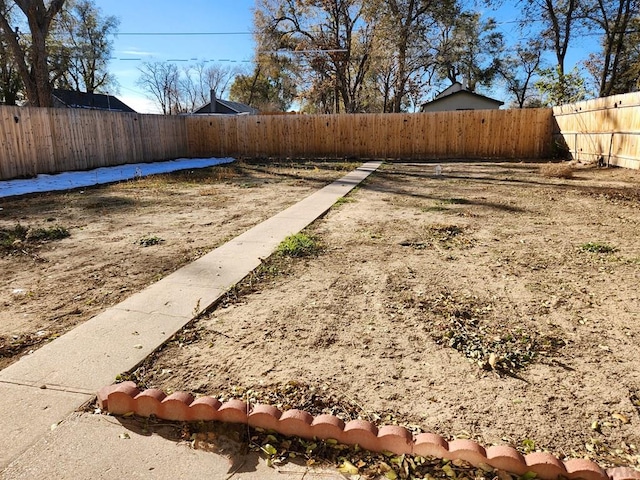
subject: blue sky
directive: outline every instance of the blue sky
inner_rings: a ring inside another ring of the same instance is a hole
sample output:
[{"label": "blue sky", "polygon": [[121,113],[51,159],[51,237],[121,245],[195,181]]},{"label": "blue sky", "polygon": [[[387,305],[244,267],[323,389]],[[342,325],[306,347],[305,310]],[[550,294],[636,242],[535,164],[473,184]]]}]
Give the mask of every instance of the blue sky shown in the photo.
[{"label": "blue sky", "polygon": [[110,67],[120,85],[119,98],[139,112],[156,112],[156,108],[136,84],[139,74],[138,67],[145,61],[188,60],[188,62],[175,62],[179,65],[193,63],[200,60],[224,61],[233,65],[250,65],[254,47],[252,36],[245,34],[223,35],[163,36],[143,36],[123,35],[129,33],[198,32],[202,33],[231,32],[250,32],[252,28],[252,8],[255,0],[190,0],[178,3],[173,0],[94,0],[104,15],[114,15],[120,19],[119,35],[114,39],[113,58]]},{"label": "blue sky", "polygon": [[[179,3],[172,0],[94,0],[105,15],[114,15],[120,19],[119,35],[114,39],[113,59],[110,66],[120,85],[119,98],[136,110],[143,113],[158,113],[157,108],[136,84],[140,73],[138,67],[145,61],[187,60],[175,63],[181,65],[203,60],[227,63],[233,66],[245,66],[250,68],[254,47],[253,36],[246,33],[252,31],[252,10],[255,0],[190,0]],[[492,16],[500,22],[499,30],[503,32],[507,43],[514,44],[518,42],[519,35],[516,23],[508,23],[517,19],[518,13],[508,1],[498,12],[484,11],[487,16]],[[576,61],[586,58],[588,51],[593,49],[597,38],[589,36],[575,39],[575,47],[571,49],[567,58],[567,67],[572,68]],[[226,35],[153,36],[125,35],[131,33],[182,33],[234,33]],[[554,58],[548,54],[548,60],[552,65]]]}]

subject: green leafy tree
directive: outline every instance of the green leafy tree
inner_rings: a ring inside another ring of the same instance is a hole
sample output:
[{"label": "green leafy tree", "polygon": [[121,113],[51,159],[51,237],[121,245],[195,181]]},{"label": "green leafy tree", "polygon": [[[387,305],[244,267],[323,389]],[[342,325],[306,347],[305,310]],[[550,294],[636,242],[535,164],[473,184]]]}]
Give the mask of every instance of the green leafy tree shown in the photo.
[{"label": "green leafy tree", "polygon": [[274,76],[267,73],[263,73],[262,68],[256,67],[253,73],[249,74],[240,74],[236,76],[233,83],[230,88],[230,99],[236,101],[247,104],[263,112],[274,111],[287,111],[291,106],[296,94],[295,87],[289,78],[283,74]]},{"label": "green leafy tree", "polygon": [[483,21],[479,13],[458,10],[454,12],[447,12],[445,17],[441,18],[441,38],[436,58],[439,77],[453,82],[460,81],[471,91],[475,91],[478,85],[491,86],[500,68],[504,46],[504,42],[502,34],[496,31],[496,24],[493,18]]},{"label": "green leafy tree", "polygon": [[[9,46],[2,35],[0,37],[0,102],[7,105],[16,105],[18,101],[22,96],[23,84],[17,69]],[[10,18],[10,13],[6,12],[3,14]]]},{"label": "green leafy tree", "polygon": [[51,50],[58,55],[52,55],[56,61],[53,66],[52,73],[56,86],[91,93],[96,91],[103,92],[116,88],[117,82],[108,69],[108,63],[112,53],[112,37],[117,31],[119,20],[114,16],[104,16],[91,0],[67,0],[67,4],[55,22],[54,29],[51,36]]},{"label": "green leafy tree", "polygon": [[586,99],[588,95],[584,79],[580,74],[577,68],[568,73],[561,73],[559,67],[540,70],[539,74],[540,78],[534,85],[541,95],[541,104],[549,107],[581,101]]},{"label": "green leafy tree", "polygon": [[[542,23],[542,30],[534,32],[544,43],[544,47],[549,49],[554,53],[556,60],[556,67],[545,71],[540,83],[546,96],[562,103],[567,99],[578,96],[576,89],[579,82],[584,87],[584,81],[577,82],[578,72],[566,73],[566,55],[574,39],[585,26],[585,14],[589,0],[518,0],[522,10],[521,28],[526,31],[538,25],[529,20],[538,18]],[[556,85],[549,85],[549,81],[554,78],[558,81]],[[567,88],[566,93],[561,90]]]},{"label": "green leafy tree", "polygon": [[[258,0],[255,12],[256,39],[258,43],[258,53],[260,68],[269,68],[268,62],[275,60],[284,74],[293,77],[300,88],[301,102],[310,102],[334,112],[357,112],[363,109],[362,95],[371,63],[371,50],[373,42],[373,27],[364,16],[364,0]],[[287,55],[294,57],[288,62],[282,60]]]}]

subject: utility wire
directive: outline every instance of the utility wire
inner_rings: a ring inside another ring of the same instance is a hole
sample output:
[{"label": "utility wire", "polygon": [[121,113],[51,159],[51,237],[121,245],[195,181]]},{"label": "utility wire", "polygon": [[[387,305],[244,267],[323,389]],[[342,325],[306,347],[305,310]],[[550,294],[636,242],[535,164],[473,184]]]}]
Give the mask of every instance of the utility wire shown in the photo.
[{"label": "utility wire", "polygon": [[120,32],[112,34],[118,36],[208,36],[231,35],[253,35],[253,32]]},{"label": "utility wire", "polygon": [[[254,32],[119,32],[111,34],[114,36],[137,36],[141,37],[164,36],[168,37],[173,36],[222,36],[229,35],[233,36],[250,35],[254,35]],[[636,29],[629,30],[611,32],[617,34],[623,34],[640,33],[640,30]],[[520,21],[514,20],[507,21],[502,21],[494,22],[495,25],[502,25],[520,23]],[[600,36],[604,34],[603,32],[591,32],[587,33],[582,33],[581,36]],[[526,23],[541,22],[544,20],[531,20]]]}]

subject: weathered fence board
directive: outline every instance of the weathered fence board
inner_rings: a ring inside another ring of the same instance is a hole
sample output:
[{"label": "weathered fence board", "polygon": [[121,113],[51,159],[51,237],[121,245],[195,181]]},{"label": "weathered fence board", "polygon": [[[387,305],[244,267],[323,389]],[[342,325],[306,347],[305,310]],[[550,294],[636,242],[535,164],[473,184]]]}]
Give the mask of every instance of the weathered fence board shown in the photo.
[{"label": "weathered fence board", "polygon": [[171,159],[189,155],[184,117],[168,117],[73,109],[50,109],[2,106],[0,110],[0,179],[6,179],[31,176],[41,173],[53,173],[71,170],[85,170],[104,166]]},{"label": "weathered fence board", "polygon": [[558,141],[568,149],[573,158],[583,161],[596,161],[600,160],[608,164],[636,169],[640,168],[640,92],[636,92],[591,100],[574,104],[560,106],[553,109],[559,132],[556,136]]},{"label": "weathered fence board", "polygon": [[551,153],[554,124],[550,109],[531,109],[527,110],[499,110],[402,114],[243,116],[226,116],[188,117],[186,121],[190,154],[254,157],[319,157],[342,158],[348,157],[393,159],[398,158],[417,159],[430,158],[541,158]]},{"label": "weathered fence board", "polygon": [[557,125],[551,109],[497,110],[398,114],[225,116],[190,116],[170,117],[84,110],[0,107],[0,179],[129,163],[148,162],[184,157],[226,156],[239,157],[365,158],[398,159],[481,158],[545,158],[552,153],[553,135],[560,136],[578,153],[586,141],[597,154],[606,151],[618,163],[637,162],[639,151],[637,133],[640,129],[640,119],[635,108],[626,109],[628,96],[613,109],[606,102],[578,115],[562,106],[557,112]]}]

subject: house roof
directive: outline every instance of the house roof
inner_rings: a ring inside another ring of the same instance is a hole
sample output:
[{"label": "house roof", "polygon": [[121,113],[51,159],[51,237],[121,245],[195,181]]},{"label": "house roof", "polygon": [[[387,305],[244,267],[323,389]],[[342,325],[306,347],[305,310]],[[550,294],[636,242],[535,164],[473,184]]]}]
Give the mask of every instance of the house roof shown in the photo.
[{"label": "house roof", "polygon": [[434,98],[435,99],[436,99],[447,96],[453,93],[464,90],[469,91],[462,84],[462,83],[456,81],[451,85],[442,91],[436,94]]},{"label": "house roof", "polygon": [[[215,113],[222,114],[239,114],[243,113],[252,114],[259,114],[258,110],[245,104],[226,100],[216,99],[216,106]],[[206,114],[211,113],[210,109],[211,101],[193,113],[196,114]]]},{"label": "house roof", "polygon": [[429,102],[424,103],[422,106],[423,107],[427,105],[432,105],[455,96],[460,96],[465,95],[470,96],[481,99],[485,101],[491,102],[498,106],[504,105],[504,102],[470,91],[463,87],[459,82],[455,82],[454,84],[438,94],[435,99]]},{"label": "house roof", "polygon": [[99,110],[106,110],[133,113],[137,113],[132,109],[116,97],[109,95],[92,93],[88,93],[57,89],[53,90],[54,103],[59,103],[61,106],[71,108],[79,108]]}]

